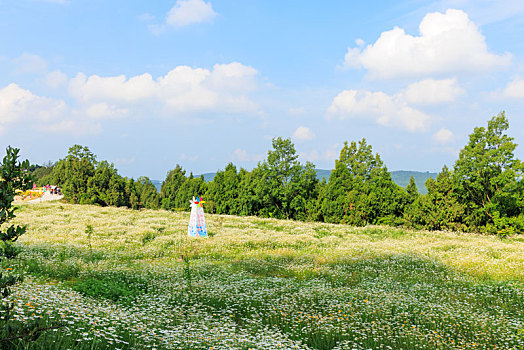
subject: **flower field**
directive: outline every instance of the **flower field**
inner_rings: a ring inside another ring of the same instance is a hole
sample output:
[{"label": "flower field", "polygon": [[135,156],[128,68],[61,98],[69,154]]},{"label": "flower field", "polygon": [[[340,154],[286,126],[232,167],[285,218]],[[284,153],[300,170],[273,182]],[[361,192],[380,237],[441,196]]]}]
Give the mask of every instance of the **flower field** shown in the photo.
[{"label": "flower field", "polygon": [[37,349],[437,349],[524,349],[524,237],[514,236],[501,241],[498,237],[446,232],[413,231],[376,226],[363,228],[321,223],[307,223],[250,217],[206,215],[210,237],[204,240],[187,237],[189,213],[115,208],[45,202],[30,205],[20,203],[14,223],[28,224],[28,231],[19,241],[24,250],[13,266],[2,266],[25,275],[25,281],[12,294],[19,323],[41,318],[60,327],[46,332],[24,348]]}]

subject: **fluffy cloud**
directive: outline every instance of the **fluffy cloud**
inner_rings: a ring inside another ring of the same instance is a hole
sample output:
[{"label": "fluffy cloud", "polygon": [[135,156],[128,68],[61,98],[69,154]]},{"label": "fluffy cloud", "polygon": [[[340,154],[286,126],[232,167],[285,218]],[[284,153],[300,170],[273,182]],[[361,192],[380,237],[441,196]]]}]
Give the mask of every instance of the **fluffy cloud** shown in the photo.
[{"label": "fluffy cloud", "polygon": [[56,70],[54,71],[46,74],[44,82],[46,85],[52,88],[57,88],[63,85],[67,82],[67,75],[60,71]]},{"label": "fluffy cloud", "polygon": [[441,80],[427,79],[409,85],[403,93],[404,98],[407,103],[412,104],[425,105],[443,103],[455,101],[458,96],[462,95],[464,91],[458,84],[456,79],[445,79]]},{"label": "fluffy cloud", "polygon": [[420,36],[413,36],[405,33],[404,29],[396,27],[389,31],[383,32],[374,44],[368,45],[365,49],[355,48],[349,48],[345,58],[344,66],[348,68],[366,68],[372,77],[385,79],[400,77],[418,76],[439,73],[470,71],[483,71],[510,64],[511,54],[498,55],[489,52],[484,37],[477,26],[468,17],[466,13],[460,10],[450,9],[443,13],[429,13],[424,17],[419,26]]},{"label": "fluffy cloud", "polygon": [[176,28],[185,26],[196,23],[200,23],[208,21],[214,18],[218,14],[213,9],[211,3],[207,3],[202,0],[178,0],[174,6],[169,12],[166,19],[166,24]]},{"label": "fluffy cloud", "polygon": [[449,130],[445,128],[441,128],[440,130],[436,132],[433,136],[433,140],[441,144],[448,144],[454,140],[455,136],[452,131]]},{"label": "fluffy cloud", "polygon": [[43,58],[39,56],[34,54],[24,53],[19,57],[12,60],[12,61],[15,66],[15,72],[19,74],[39,74],[43,73],[47,70],[48,66],[47,62]]},{"label": "fluffy cloud", "polygon": [[56,119],[65,112],[66,106],[63,101],[39,96],[35,95],[28,90],[21,88],[19,85],[12,83],[0,90],[0,126],[4,126],[8,124],[24,121],[29,123],[38,122],[47,122]]},{"label": "fluffy cloud", "polygon": [[262,154],[249,154],[246,150],[242,149],[237,149],[233,152],[232,157],[237,161],[242,162],[259,161],[263,160],[265,156]]},{"label": "fluffy cloud", "polygon": [[304,161],[318,162],[319,161],[333,161],[338,158],[340,150],[339,151],[340,145],[334,145],[337,147],[332,147],[322,152],[316,151],[318,150],[313,150],[310,152],[303,152],[299,154],[300,159]]},{"label": "fluffy cloud", "polygon": [[0,132],[4,131],[12,125],[16,125],[22,122],[25,127],[47,132],[56,132],[60,133],[65,132],[76,135],[99,133],[102,125],[85,120],[86,110],[76,111],[70,109],[63,100],[39,96],[34,94],[30,91],[22,88],[18,85],[14,83],[0,89]]},{"label": "fluffy cloud", "polygon": [[123,102],[130,102],[137,101],[149,98],[155,94],[156,85],[150,74],[145,74],[133,77],[128,79],[123,75],[112,77],[101,77],[97,75],[93,75],[89,77],[82,73],[78,73],[75,77],[70,80],[69,85],[70,93],[79,100],[84,102],[101,101],[109,100]]},{"label": "fluffy cloud", "polygon": [[296,130],[293,135],[293,139],[300,141],[312,140],[316,136],[309,128],[304,126],[299,126]]},{"label": "fluffy cloud", "polygon": [[125,109],[118,108],[115,106],[108,105],[105,103],[99,103],[88,106],[85,111],[86,116],[93,119],[105,119],[115,117],[123,117],[129,114],[129,110]]},{"label": "fluffy cloud", "polygon": [[131,104],[144,103],[160,103],[168,113],[178,113],[209,110],[225,112],[248,112],[256,110],[256,104],[249,99],[248,93],[257,87],[256,76],[258,72],[254,68],[234,62],[229,64],[217,64],[210,70],[202,68],[193,68],[186,66],[178,66],[165,75],[155,80],[150,74],[144,74],[127,79],[124,75],[113,77],[102,77],[95,75],[88,77],[81,73],[69,81],[69,92],[85,105],[100,103],[105,103],[109,105],[119,105],[120,109]]},{"label": "fluffy cloud", "polygon": [[524,79],[520,77],[516,77],[506,85],[505,89],[502,92],[502,96],[505,97],[511,98],[524,99]]},{"label": "fluffy cloud", "polygon": [[369,117],[375,120],[379,124],[387,126],[391,126],[412,131],[425,130],[430,120],[430,116],[420,111],[409,106],[399,95],[391,96],[382,92],[372,92],[364,90],[360,91],[354,90],[344,90],[335,97],[328,110],[329,115],[337,116],[341,119],[345,119],[355,117]]},{"label": "fluffy cloud", "polygon": [[420,106],[454,102],[464,91],[458,84],[455,78],[439,80],[427,79],[410,84],[407,88],[392,95],[381,92],[373,92],[365,90],[344,90],[336,96],[328,109],[328,116],[337,116],[341,119],[345,119],[357,117],[367,117],[382,125],[395,127],[412,131],[426,130],[431,120],[429,115],[412,106]]}]

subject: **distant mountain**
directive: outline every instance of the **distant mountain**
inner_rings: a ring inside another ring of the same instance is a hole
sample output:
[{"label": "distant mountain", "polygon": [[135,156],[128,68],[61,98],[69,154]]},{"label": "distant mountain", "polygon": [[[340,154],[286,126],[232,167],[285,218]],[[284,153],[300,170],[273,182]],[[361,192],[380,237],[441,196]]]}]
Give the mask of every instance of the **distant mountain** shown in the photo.
[{"label": "distant mountain", "polygon": [[[436,179],[437,173],[424,172],[412,171],[399,170],[390,172],[393,181],[403,188],[407,188],[406,187],[409,183],[411,175],[413,175],[417,186],[418,191],[423,194],[427,194],[427,190],[425,186],[425,181],[431,177]],[[316,169],[317,173],[317,177],[320,181],[324,176],[328,181],[331,171],[331,170]]]},{"label": "distant mountain", "polygon": [[[392,180],[400,186],[404,188],[408,185],[411,175],[413,175],[417,186],[418,191],[423,194],[427,193],[427,190],[425,186],[425,181],[431,177],[436,179],[437,173],[425,172],[411,171],[399,170],[397,171],[392,171],[391,174]],[[332,170],[316,169],[317,173],[317,178],[321,181],[324,176],[328,181],[331,171]],[[205,173],[203,174],[205,182],[209,182],[213,180],[216,173]],[[158,191],[160,191],[162,181],[156,180],[151,180],[153,184],[157,187]],[[199,177],[202,175],[198,175],[194,177]]]},{"label": "distant mountain", "polygon": [[161,186],[163,181],[157,180],[151,180],[152,184],[156,187],[159,192],[160,192]]},{"label": "distant mountain", "polygon": [[411,171],[400,170],[391,172],[392,180],[400,186],[404,188],[408,185],[411,175],[413,175],[417,186],[418,191],[423,194],[427,194],[427,190],[425,186],[425,182],[429,177],[436,179],[438,173],[425,172]]}]

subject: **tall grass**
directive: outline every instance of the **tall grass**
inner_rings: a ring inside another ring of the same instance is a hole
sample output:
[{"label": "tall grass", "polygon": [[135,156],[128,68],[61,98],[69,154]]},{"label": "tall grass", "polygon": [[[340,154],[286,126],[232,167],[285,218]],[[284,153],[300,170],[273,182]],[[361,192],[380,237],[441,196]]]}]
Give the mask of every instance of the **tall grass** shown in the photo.
[{"label": "tall grass", "polygon": [[104,208],[57,203],[21,204],[16,222],[29,225],[28,233],[20,239],[24,249],[22,259],[15,268],[29,276],[16,290],[17,316],[22,323],[41,316],[62,322],[68,327],[49,332],[27,347],[37,349],[60,348],[102,349],[109,348],[134,349],[156,348],[175,349],[452,349],[523,349],[524,342],[524,240],[518,236],[502,240],[495,237],[447,232],[426,232],[380,227],[355,228],[348,226],[239,217],[207,215],[208,227],[215,234],[206,240],[186,237],[189,213],[145,210],[139,212],[120,208]]}]

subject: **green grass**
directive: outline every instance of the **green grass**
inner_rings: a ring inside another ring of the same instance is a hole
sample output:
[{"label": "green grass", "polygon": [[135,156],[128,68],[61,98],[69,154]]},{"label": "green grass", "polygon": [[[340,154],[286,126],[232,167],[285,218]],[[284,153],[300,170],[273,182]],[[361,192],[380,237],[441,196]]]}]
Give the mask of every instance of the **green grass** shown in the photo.
[{"label": "green grass", "polygon": [[[29,225],[28,233],[19,240],[25,251],[12,267],[26,275],[25,282],[13,290],[19,322],[28,322],[39,317],[67,324],[67,328],[48,332],[23,349],[67,348],[92,349],[281,349],[522,349],[524,345],[524,242],[520,236],[503,240],[490,236],[444,232],[413,231],[383,227],[354,228],[349,226],[212,215],[205,216],[213,236],[206,239],[194,239],[186,236],[189,213],[144,210],[139,212],[124,209],[49,203],[23,205],[16,222]],[[86,224],[93,227],[90,244],[86,232]]]}]

